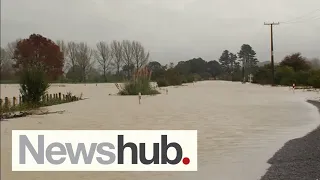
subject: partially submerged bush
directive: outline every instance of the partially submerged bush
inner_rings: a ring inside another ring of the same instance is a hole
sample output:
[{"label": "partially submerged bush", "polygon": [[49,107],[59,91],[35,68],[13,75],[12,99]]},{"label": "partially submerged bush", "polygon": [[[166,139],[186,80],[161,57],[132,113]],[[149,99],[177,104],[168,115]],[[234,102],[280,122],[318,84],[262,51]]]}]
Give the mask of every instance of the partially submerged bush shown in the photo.
[{"label": "partially submerged bush", "polygon": [[311,74],[310,72],[306,71],[299,71],[294,74],[294,79],[297,86],[309,85],[308,80]]},{"label": "partially submerged bush", "polygon": [[150,95],[159,94],[159,92],[151,86],[150,81],[151,75],[151,71],[150,71],[146,68],[142,68],[134,73],[133,76],[132,80],[131,80],[128,82],[124,83],[124,85],[123,86],[119,86],[117,83],[116,85],[119,90],[119,94],[122,95],[137,95],[140,93],[143,95]]},{"label": "partially submerged bush", "polygon": [[46,93],[49,87],[49,83],[46,80],[45,70],[44,72],[41,67],[30,67],[28,68],[27,68],[20,73],[22,73],[20,79],[20,91],[21,95],[23,98],[23,102],[34,104],[39,104],[41,99]]},{"label": "partially submerged bush", "polygon": [[310,76],[308,80],[308,83],[315,88],[320,88],[320,70],[316,70],[318,71],[312,71],[310,74]]},{"label": "partially submerged bush", "polygon": [[213,76],[211,74],[207,72],[204,72],[200,74],[201,81],[202,80],[208,80]]},{"label": "partially submerged bush", "polygon": [[294,77],[295,72],[292,67],[286,66],[280,66],[276,68],[275,76],[275,80],[276,84],[283,85],[287,85],[289,86],[293,84],[294,83],[296,83]]},{"label": "partially submerged bush", "polygon": [[189,74],[186,78],[187,83],[191,83],[195,81],[195,77],[192,73],[190,76]]},{"label": "partially submerged bush", "polygon": [[256,72],[253,78],[253,83],[256,83],[264,85],[267,84],[272,84],[272,74],[270,68],[267,66],[263,66],[265,67],[259,67]]},{"label": "partially submerged bush", "polygon": [[178,72],[173,69],[169,69],[169,71],[168,69],[165,75],[165,78],[169,85],[172,86],[182,85],[183,77],[183,76],[178,73],[180,72]]},{"label": "partially submerged bush", "polygon": [[168,80],[167,82],[164,78],[160,78],[162,79],[158,79],[157,82],[158,87],[165,87],[169,86]]}]

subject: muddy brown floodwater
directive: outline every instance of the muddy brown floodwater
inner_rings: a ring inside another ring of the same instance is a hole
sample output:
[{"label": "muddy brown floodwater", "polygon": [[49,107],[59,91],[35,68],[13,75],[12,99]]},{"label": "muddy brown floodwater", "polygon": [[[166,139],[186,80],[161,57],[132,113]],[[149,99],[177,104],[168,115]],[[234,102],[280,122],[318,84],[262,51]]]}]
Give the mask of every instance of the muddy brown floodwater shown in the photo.
[{"label": "muddy brown floodwater", "polygon": [[[293,138],[301,137],[318,126],[319,116],[316,108],[304,101],[308,98],[320,96],[314,92],[306,92],[298,91],[294,93],[287,88],[262,86],[232,82],[212,81],[206,81],[175,88],[170,86],[168,95],[164,92],[160,95],[142,97],[142,104],[138,105],[138,98],[133,96],[129,97],[109,96],[109,94],[116,93],[118,89],[112,84],[87,84],[67,85],[63,88],[53,84],[50,90],[51,93],[66,92],[70,91],[77,95],[82,94],[89,99],[77,102],[48,107],[50,111],[66,110],[64,114],[53,114],[41,116],[32,116],[1,122],[1,180],[61,180],[65,179],[72,180],[139,180],[143,179],[154,180],[160,179],[185,180],[198,178],[204,180],[208,179],[227,180],[255,180],[261,177],[269,166],[266,162],[285,142]],[[138,130],[185,129],[198,130],[198,172],[11,172],[11,133],[13,129],[58,130],[78,130],[82,129],[97,130],[125,130],[134,129]],[[1,85],[1,97],[7,97],[17,96],[19,92],[18,85]]]}]

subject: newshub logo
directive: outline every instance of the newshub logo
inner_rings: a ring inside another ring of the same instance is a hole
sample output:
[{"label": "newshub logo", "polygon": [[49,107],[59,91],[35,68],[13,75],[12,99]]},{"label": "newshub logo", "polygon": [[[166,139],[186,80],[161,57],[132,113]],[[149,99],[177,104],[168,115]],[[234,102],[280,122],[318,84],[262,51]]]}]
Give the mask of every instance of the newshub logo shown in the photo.
[{"label": "newshub logo", "polygon": [[12,130],[12,171],[197,171],[197,130],[98,130]]}]

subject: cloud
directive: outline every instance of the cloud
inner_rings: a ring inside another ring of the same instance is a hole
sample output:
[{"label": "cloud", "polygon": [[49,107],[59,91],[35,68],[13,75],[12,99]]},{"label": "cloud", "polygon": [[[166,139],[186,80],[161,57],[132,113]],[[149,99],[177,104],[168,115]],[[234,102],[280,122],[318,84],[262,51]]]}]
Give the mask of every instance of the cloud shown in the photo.
[{"label": "cloud", "polygon": [[[152,59],[165,63],[172,61],[186,60],[193,57],[203,57],[207,60],[218,59],[224,49],[228,49],[235,53],[239,50],[240,46],[245,43],[251,44],[257,52],[258,58],[262,61],[270,59],[270,27],[262,25],[266,21],[283,21],[294,18],[315,10],[315,7],[320,7],[320,0],[308,0],[308,3],[300,0],[244,0],[240,1],[236,0],[106,0],[16,0],[2,0],[1,25],[1,44],[3,45],[19,37],[25,38],[32,33],[40,33],[52,39],[64,39],[70,41],[86,41],[93,47],[99,41],[107,41],[127,39],[140,41],[150,50]],[[293,24],[285,24],[275,27],[275,54],[278,62],[285,54],[300,50],[305,56],[316,57],[320,52],[315,48],[319,47],[320,37],[318,33],[320,29],[320,20],[314,20],[309,22]],[[320,11],[311,15],[320,17]]]}]

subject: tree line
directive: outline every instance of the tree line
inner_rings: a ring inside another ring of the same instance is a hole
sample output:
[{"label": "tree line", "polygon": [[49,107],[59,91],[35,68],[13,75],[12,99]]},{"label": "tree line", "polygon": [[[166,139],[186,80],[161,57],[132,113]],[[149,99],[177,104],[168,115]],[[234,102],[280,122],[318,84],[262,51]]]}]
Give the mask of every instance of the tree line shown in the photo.
[{"label": "tree line", "polygon": [[167,65],[163,66],[158,62],[154,61],[149,63],[148,66],[153,72],[152,76],[152,80],[158,82],[158,86],[179,85],[185,83],[202,80],[217,79],[223,80],[238,81],[247,81],[250,74],[254,74],[258,68],[258,61],[256,57],[256,53],[251,46],[247,44],[243,44],[237,54],[233,53],[228,50],[224,50],[218,60],[212,60],[207,62],[201,58],[195,58],[185,61],[180,61],[175,65],[171,62],[169,66]]},{"label": "tree line", "polygon": [[[172,63],[163,65],[157,61],[150,61],[150,54],[140,42],[125,40],[119,41],[115,40],[109,43],[102,41],[97,43],[95,48],[91,48],[86,42],[67,42],[60,40],[55,42],[38,34],[32,34],[28,39],[19,39],[8,44],[6,48],[1,48],[1,81],[8,80],[13,81],[19,79],[19,69],[29,64],[34,64],[40,62],[45,65],[45,70],[51,82],[82,82],[116,82],[129,80],[134,72],[143,67],[147,67],[152,71],[151,80],[157,82],[159,86],[179,85],[190,82],[202,80],[216,79],[234,81],[248,81],[250,73],[253,77],[254,83],[265,84],[271,84],[271,68],[270,63],[260,68],[259,63],[254,50],[249,44],[244,44],[239,48],[239,52],[235,53],[228,50],[224,50],[218,60],[206,61],[200,57],[191,59],[186,61],[180,61],[176,64]],[[299,53],[295,53],[284,58],[279,65],[275,67],[276,75],[276,84],[283,85],[290,85],[293,83],[300,85],[314,85],[318,80],[319,59],[308,60]]]},{"label": "tree line", "polygon": [[[300,86],[311,86],[315,88],[320,88],[320,60],[316,58],[309,60],[301,55],[301,53],[294,53],[287,56],[277,65],[276,65],[274,70],[275,72],[274,83],[277,85],[291,86],[293,84]],[[272,78],[272,68],[270,64],[267,64],[258,68],[255,74],[254,82],[260,84],[272,84],[273,79]]]},{"label": "tree line", "polygon": [[43,62],[46,66],[48,71],[47,72],[50,81],[73,82],[83,82],[98,81],[107,82],[111,80],[116,80],[118,81],[124,78],[129,78],[133,71],[146,65],[149,60],[149,53],[140,42],[134,41],[124,40],[120,42],[115,40],[109,43],[103,41],[96,43],[96,48],[91,48],[86,42],[66,42],[62,40],[59,40],[55,42],[38,34],[32,34],[28,39],[19,39],[10,43],[4,48],[1,47],[1,59],[0,63],[1,73],[1,80],[15,80],[19,79],[18,70],[20,65],[28,64],[38,62]]}]

